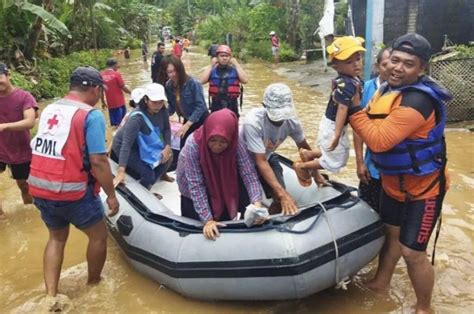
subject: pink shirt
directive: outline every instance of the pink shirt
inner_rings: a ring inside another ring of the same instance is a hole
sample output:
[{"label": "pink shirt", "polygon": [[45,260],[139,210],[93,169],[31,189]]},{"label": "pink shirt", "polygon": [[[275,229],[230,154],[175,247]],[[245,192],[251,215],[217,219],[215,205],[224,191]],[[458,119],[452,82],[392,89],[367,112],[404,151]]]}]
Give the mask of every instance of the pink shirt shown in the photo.
[{"label": "pink shirt", "polygon": [[[24,130],[22,131],[6,131],[0,132],[0,161],[9,164],[19,164],[31,161],[32,154],[30,144],[31,139],[29,130]],[[36,101],[31,94],[19,88],[15,88],[13,92],[9,95],[4,97],[0,97],[0,123],[8,123],[20,121],[24,119],[23,112],[28,109],[33,108],[37,111],[38,107]]]},{"label": "pink shirt", "polygon": [[101,75],[107,87],[105,94],[107,102],[108,109],[113,109],[125,106],[125,99],[123,93],[122,88],[125,84],[121,75],[119,71],[115,71],[112,69],[107,69],[103,71],[102,70]]},{"label": "pink shirt", "polygon": [[273,47],[279,47],[279,40],[277,36],[275,34],[273,37],[272,35],[271,42]]}]

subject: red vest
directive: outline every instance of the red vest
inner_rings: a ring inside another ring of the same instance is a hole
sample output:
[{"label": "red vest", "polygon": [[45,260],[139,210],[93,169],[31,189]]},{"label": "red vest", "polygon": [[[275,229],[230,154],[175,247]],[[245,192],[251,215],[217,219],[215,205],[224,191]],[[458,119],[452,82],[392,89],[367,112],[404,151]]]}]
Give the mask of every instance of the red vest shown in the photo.
[{"label": "red vest", "polygon": [[[41,116],[37,135],[32,139],[31,144],[33,154],[28,181],[30,194],[34,197],[60,201],[75,201],[83,198],[91,178],[89,169],[84,169],[85,127],[86,116],[94,108],[80,102],[66,99],[62,99],[45,108]],[[97,196],[100,189],[99,185],[95,182],[94,191]]]}]

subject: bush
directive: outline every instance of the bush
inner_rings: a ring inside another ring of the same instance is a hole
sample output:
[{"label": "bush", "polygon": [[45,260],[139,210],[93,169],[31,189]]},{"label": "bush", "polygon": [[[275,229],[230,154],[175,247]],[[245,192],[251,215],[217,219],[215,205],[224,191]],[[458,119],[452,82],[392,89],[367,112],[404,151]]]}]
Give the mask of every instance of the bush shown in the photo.
[{"label": "bush", "polygon": [[112,50],[99,50],[97,53],[97,61],[99,65],[97,67],[95,60],[94,53],[90,51],[77,52],[62,58],[55,58],[40,60],[33,76],[27,76],[17,72],[12,72],[12,83],[16,86],[28,91],[37,99],[44,99],[64,96],[67,91],[69,86],[69,79],[70,75],[75,68],[79,66],[93,66],[99,69],[104,68],[106,60],[112,55]]},{"label": "bush", "polygon": [[300,58],[299,57],[293,49],[287,43],[283,42],[281,42],[280,47],[280,59],[282,62],[286,62],[298,60]]},{"label": "bush", "polygon": [[255,57],[266,60],[272,60],[271,45],[269,40],[262,41],[249,40],[245,45],[243,52],[244,58],[250,56]]}]

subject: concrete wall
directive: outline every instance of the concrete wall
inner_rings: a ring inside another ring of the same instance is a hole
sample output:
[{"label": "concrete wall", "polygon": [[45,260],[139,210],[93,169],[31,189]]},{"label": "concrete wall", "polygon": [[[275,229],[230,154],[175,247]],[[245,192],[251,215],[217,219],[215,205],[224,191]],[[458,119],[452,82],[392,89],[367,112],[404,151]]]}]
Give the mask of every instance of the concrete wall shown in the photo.
[{"label": "concrete wall", "polygon": [[[465,44],[474,40],[474,0],[385,0],[384,35],[384,43],[391,44],[395,38],[406,33],[408,28],[409,6],[409,1],[418,1],[419,7],[417,14],[417,18],[416,31],[426,37],[431,43],[433,47],[433,51],[439,51],[443,44],[443,35],[447,34],[452,41],[459,44],[463,43]],[[365,37],[365,20],[366,0],[353,1],[353,8],[355,32],[359,36]]]}]

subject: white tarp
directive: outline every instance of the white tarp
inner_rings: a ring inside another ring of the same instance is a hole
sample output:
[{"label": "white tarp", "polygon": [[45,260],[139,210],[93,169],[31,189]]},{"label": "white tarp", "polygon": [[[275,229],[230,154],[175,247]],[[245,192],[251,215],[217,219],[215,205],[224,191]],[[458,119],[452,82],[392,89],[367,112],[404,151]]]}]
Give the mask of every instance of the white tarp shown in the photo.
[{"label": "white tarp", "polygon": [[324,13],[322,18],[319,23],[319,27],[317,31],[320,38],[323,38],[328,35],[334,34],[334,14],[335,8],[334,1],[332,0],[325,0]]}]

